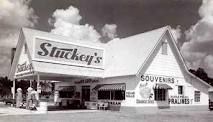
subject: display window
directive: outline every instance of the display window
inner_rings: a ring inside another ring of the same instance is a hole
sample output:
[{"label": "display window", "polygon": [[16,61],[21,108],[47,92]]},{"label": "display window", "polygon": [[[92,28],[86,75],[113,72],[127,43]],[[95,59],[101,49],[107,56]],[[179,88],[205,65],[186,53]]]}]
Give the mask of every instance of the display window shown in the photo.
[{"label": "display window", "polygon": [[154,99],[157,101],[165,101],[166,99],[166,89],[154,89]]},{"label": "display window", "polygon": [[178,86],[178,93],[179,95],[183,95],[183,86]]},{"label": "display window", "polygon": [[110,90],[108,91],[98,91],[98,99],[109,100],[125,100],[125,91],[121,90]]}]

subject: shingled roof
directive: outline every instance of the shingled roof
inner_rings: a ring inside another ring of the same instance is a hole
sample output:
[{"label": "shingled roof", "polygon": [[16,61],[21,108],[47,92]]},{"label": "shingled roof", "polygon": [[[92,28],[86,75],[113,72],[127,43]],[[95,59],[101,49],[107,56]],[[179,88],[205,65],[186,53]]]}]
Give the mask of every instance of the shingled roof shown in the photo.
[{"label": "shingled roof", "polygon": [[[177,47],[170,31],[170,26],[166,26],[161,28],[150,31],[125,38],[119,39],[115,39],[105,44],[85,41],[73,40],[69,38],[57,35],[50,33],[26,28],[22,28],[17,46],[17,50],[14,59],[9,76],[11,79],[14,77],[16,66],[18,62],[23,45],[26,44],[28,51],[28,57],[32,64],[34,69],[34,72],[42,74],[43,76],[48,75],[52,77],[58,78],[67,76],[68,77],[93,77],[104,78],[121,76],[134,75],[138,75],[143,68],[154,52],[159,45],[163,38],[166,33],[170,35],[170,38],[172,49],[174,49],[178,59],[181,64],[182,69],[190,75],[199,80],[205,84],[209,86],[207,83],[193,75],[189,72]],[[44,62],[32,61],[33,51],[33,42],[36,37],[40,37],[45,38],[49,40],[54,40],[60,42],[64,42],[68,43],[71,42],[75,44],[84,45],[91,47],[99,48],[104,49],[104,69],[96,69],[92,68],[63,65]]]},{"label": "shingled roof", "polygon": [[137,74],[137,73],[140,68],[140,67],[146,60],[155,48],[155,47],[160,40],[161,38],[168,28],[168,26],[164,27],[147,32],[143,33],[133,36],[121,39],[117,39],[112,41],[107,44],[106,49],[106,54],[105,73],[105,77],[121,76],[126,75],[133,75]]}]

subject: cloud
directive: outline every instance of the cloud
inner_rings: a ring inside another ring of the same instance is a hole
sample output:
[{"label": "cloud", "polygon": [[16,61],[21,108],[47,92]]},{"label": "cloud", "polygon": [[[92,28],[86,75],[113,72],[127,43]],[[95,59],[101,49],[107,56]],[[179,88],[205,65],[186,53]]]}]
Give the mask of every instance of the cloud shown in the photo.
[{"label": "cloud", "polygon": [[19,32],[21,27],[27,26],[29,27],[33,27],[37,21],[38,17],[34,14],[34,11],[29,5],[31,1],[29,0],[0,0],[0,53],[0,67],[1,67],[0,71],[0,75],[6,75],[9,68],[8,63],[10,59],[10,48],[15,47],[17,43],[18,39]]},{"label": "cloud", "polygon": [[52,18],[51,18],[47,21],[54,27],[51,31],[52,33],[65,36],[70,37],[73,39],[78,40],[89,41],[98,42],[100,37],[100,34],[95,30],[93,26],[87,24],[83,25],[79,25],[80,21],[82,18],[79,13],[79,10],[76,8],[72,6],[70,6],[70,7],[64,10],[65,9],[58,9],[53,13]]},{"label": "cloud", "polygon": [[209,76],[213,77],[213,69],[212,65],[209,64],[212,63],[213,49],[212,50],[213,42],[213,1],[211,0],[203,0],[202,4],[199,9],[199,14],[201,18],[198,22],[185,32],[186,41],[181,48],[181,51],[184,57],[187,62],[188,66],[195,69],[198,67],[200,67],[204,68],[207,72]]},{"label": "cloud", "polygon": [[115,38],[116,36],[117,38],[117,25],[115,24],[105,24],[101,31],[102,31],[102,36],[107,37],[111,40]]},{"label": "cloud", "polygon": [[[29,7],[30,1],[28,0],[1,0],[0,3],[0,45],[2,46],[15,47],[18,37],[18,32],[21,27],[26,26],[33,27],[34,25],[37,21],[37,17],[34,13],[33,9]],[[12,39],[12,42],[8,42],[11,41]]]},{"label": "cloud", "polygon": [[177,43],[178,41],[181,37],[182,35],[180,27],[182,26],[178,25],[176,28],[172,28],[172,30],[171,30],[176,41]]}]

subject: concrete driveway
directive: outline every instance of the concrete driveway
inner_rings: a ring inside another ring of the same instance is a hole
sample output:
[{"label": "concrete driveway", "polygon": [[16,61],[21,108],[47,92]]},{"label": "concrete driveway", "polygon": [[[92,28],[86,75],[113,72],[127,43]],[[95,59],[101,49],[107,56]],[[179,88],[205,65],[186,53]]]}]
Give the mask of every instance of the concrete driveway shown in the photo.
[{"label": "concrete driveway", "polygon": [[145,113],[141,114],[131,113],[127,113],[108,111],[100,111],[80,110],[70,110],[66,111],[59,111],[49,112],[45,114],[27,114],[1,115],[0,118],[0,122],[52,122],[212,122],[213,120],[213,110],[212,112],[207,110],[205,111],[159,111],[155,113]]}]

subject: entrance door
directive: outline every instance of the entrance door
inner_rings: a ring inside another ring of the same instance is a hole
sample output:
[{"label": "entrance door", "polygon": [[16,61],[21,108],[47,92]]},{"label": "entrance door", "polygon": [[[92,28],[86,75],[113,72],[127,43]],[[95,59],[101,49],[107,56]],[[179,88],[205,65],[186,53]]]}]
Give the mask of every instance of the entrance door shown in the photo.
[{"label": "entrance door", "polygon": [[82,86],[82,102],[86,101],[90,101],[90,86]]}]

